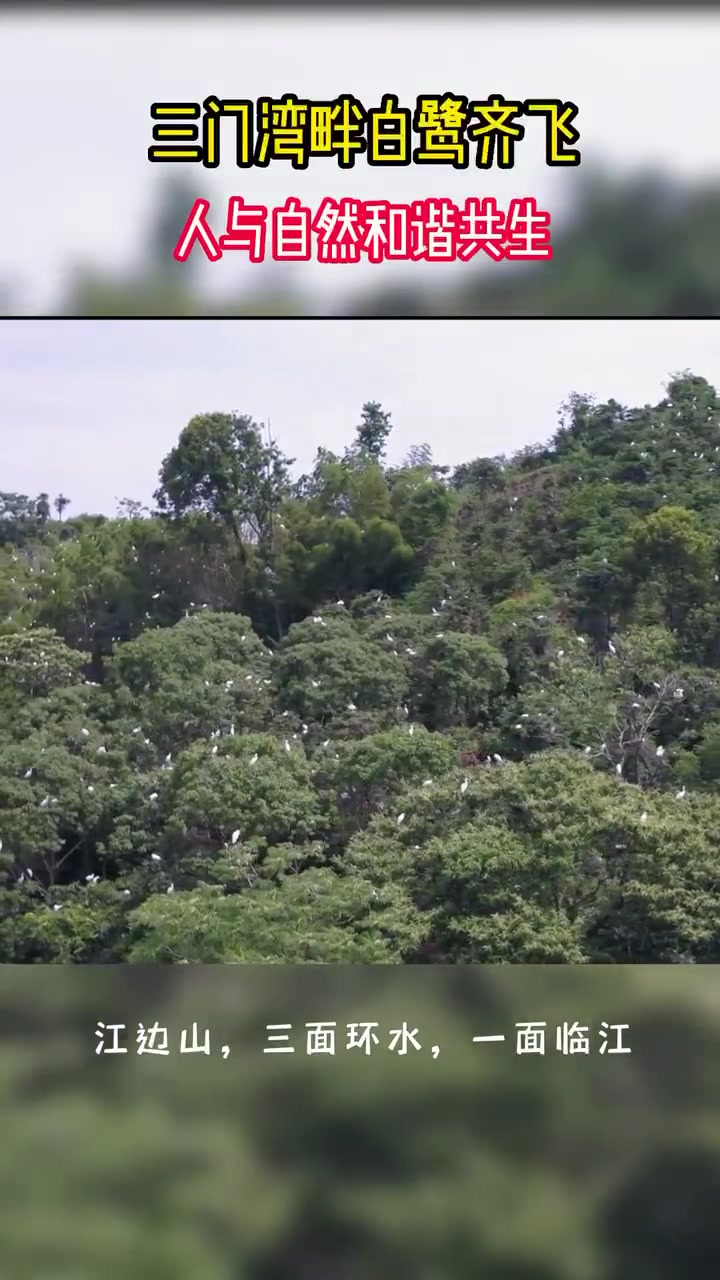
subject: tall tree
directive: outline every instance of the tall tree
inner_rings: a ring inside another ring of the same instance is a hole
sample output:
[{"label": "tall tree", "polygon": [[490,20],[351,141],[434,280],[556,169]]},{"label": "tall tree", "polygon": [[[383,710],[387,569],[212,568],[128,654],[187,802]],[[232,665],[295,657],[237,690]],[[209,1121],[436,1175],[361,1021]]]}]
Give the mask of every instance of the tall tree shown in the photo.
[{"label": "tall tree", "polygon": [[247,416],[222,412],[195,416],[180,435],[178,443],[163,461],[160,476],[161,484],[154,496],[161,511],[179,516],[193,512],[203,512],[222,521],[233,533],[241,547],[262,541],[270,530],[272,517],[289,488],[289,467],[294,460],[284,456],[272,441],[263,442],[261,426]]},{"label": "tall tree", "polygon": [[371,401],[364,404],[362,409],[361,420],[356,432],[355,447],[356,451],[366,455],[379,462],[383,460],[385,456],[387,441],[392,429],[390,414],[383,411],[380,403]]}]

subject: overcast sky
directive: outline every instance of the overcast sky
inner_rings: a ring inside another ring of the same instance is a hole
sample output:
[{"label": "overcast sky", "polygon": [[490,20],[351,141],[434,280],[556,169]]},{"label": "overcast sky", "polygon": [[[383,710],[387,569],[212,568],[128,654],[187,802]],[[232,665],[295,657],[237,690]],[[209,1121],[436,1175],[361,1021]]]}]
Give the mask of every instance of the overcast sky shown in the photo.
[{"label": "overcast sky", "polygon": [[[556,219],[572,199],[589,165],[606,164],[625,172],[650,164],[692,178],[720,176],[715,69],[720,61],[720,14],[711,11],[623,10],[573,12],[568,6],[535,16],[522,10],[509,16],[490,9],[401,12],[231,12],[204,4],[198,8],[109,14],[85,9],[7,11],[0,15],[0,106],[6,123],[21,113],[22,127],[5,129],[0,166],[5,196],[0,208],[0,280],[27,286],[35,314],[43,314],[73,265],[94,260],[117,271],[142,255],[150,210],[169,168],[148,163],[152,101],[201,101],[208,95],[254,98],[292,93],[318,101],[351,91],[369,108],[390,92],[411,107],[418,96],[449,91],[475,98],[501,92],[506,98],[553,97],[579,105],[581,169],[557,171],[546,168],[540,122],[517,148],[516,168],[508,172],[457,171],[444,167],[372,168],[363,162],[343,173],[332,160],[317,160],[301,173],[278,161],[265,170],[238,171],[230,159],[213,172],[186,165],[180,168],[211,199],[211,224],[230,193],[272,206],[296,195],[316,209],[325,195],[400,200],[492,194],[503,207],[511,196],[535,195]],[[371,271],[437,279],[437,263],[330,266],[311,262],[292,271],[300,282],[327,293],[367,283]],[[258,270],[230,253],[215,265],[204,263],[204,279],[226,293]]]},{"label": "overcast sky", "polygon": [[390,460],[397,463],[413,444],[430,443],[436,461],[450,465],[548,440],[556,428],[558,407],[572,390],[635,405],[658,401],[668,376],[687,367],[720,387],[720,321],[372,321],[277,320],[25,321],[0,320],[0,491],[63,494],[72,499],[72,509],[115,514],[118,497],[150,502],[161,462],[191,417],[202,412],[236,411],[270,423],[281,450],[297,459],[296,472],[309,468],[319,445],[340,451],[351,441],[364,401],[378,399],[393,416]]}]

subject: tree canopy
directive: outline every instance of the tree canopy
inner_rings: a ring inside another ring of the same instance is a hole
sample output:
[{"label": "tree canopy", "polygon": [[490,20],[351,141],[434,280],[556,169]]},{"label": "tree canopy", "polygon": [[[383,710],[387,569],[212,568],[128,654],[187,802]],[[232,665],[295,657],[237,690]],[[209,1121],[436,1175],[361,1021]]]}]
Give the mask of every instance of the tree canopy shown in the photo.
[{"label": "tree canopy", "polygon": [[125,501],[115,518],[75,513],[71,498],[0,493],[0,961],[22,963],[266,962],[439,963],[687,963],[720,961],[720,523],[717,500],[720,459],[720,398],[704,379],[685,371],[670,378],[662,402],[635,408],[571,394],[550,440],[509,457],[471,458],[454,469],[435,463],[428,447],[419,443],[398,466],[387,463],[392,415],[370,400],[344,453],[319,452],[311,473],[293,480],[292,464],[263,426],[236,412],[195,416],[161,464],[155,511]]}]

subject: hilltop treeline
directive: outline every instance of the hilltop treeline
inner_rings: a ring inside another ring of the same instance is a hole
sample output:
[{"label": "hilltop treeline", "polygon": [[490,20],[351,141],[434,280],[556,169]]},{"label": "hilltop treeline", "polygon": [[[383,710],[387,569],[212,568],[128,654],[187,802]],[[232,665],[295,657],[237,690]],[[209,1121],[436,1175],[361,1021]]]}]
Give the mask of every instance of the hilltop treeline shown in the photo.
[{"label": "hilltop treeline", "polygon": [[115,518],[72,514],[71,498],[0,494],[0,961],[12,962],[693,963],[720,960],[720,806],[720,399],[706,380],[687,373],[672,378],[662,403],[637,409],[572,395],[548,444],[448,469],[419,444],[398,467],[386,463],[391,416],[370,401],[345,452],[319,451],[312,473],[293,480],[292,464],[262,427],[237,414],[211,413],[191,419],[161,466],[154,511],[127,500]]}]

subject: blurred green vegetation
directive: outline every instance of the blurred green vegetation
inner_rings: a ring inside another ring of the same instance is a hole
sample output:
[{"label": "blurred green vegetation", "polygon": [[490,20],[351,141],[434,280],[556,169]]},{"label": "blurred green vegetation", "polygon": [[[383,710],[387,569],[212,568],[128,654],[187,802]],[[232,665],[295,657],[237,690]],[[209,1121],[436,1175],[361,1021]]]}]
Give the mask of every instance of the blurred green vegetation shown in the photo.
[{"label": "blurred green vegetation", "polygon": [[[720,1235],[716,1207],[720,1174],[718,977],[716,969],[350,969],[322,969],[0,969],[0,1254],[3,1274],[19,1280],[309,1280],[319,1277],[437,1280],[662,1280],[714,1280],[720,1265]],[[515,1054],[515,1023],[547,1021],[545,1056]],[[306,1021],[337,1022],[336,1055],[306,1055]],[[556,1050],[555,1027],[575,1021],[588,1028],[589,1054],[566,1056]],[[125,1024],[127,1056],[96,1055],[97,1022]],[[136,1053],[137,1024],[168,1029],[169,1057]],[[348,1022],[377,1022],[378,1043],[369,1054],[345,1047]],[[630,1054],[599,1054],[601,1022],[626,1024]],[[294,1055],[265,1056],[268,1023],[289,1023]],[[179,1055],[180,1034],[196,1022],[201,1043],[209,1029],[211,1054]],[[407,1023],[421,1050],[389,1052],[390,1033]],[[506,1034],[505,1044],[472,1044],[481,1035]]]},{"label": "blurred green vegetation", "polygon": [[[258,273],[252,288],[215,298],[203,294],[196,280],[192,257],[187,264],[175,264],[170,254],[198,191],[185,182],[169,183],[159,190],[158,203],[146,233],[147,250],[139,260],[115,272],[84,264],[70,279],[55,314],[70,316],[307,316],[320,315],[398,317],[428,316],[529,317],[714,317],[720,315],[720,190],[715,179],[696,184],[653,172],[619,176],[590,170],[581,175],[574,203],[563,219],[552,223],[553,263],[469,265],[453,283],[370,285],[329,306],[309,289],[281,288],[274,273],[269,279]],[[22,304],[18,292],[3,301],[5,315]]]}]

